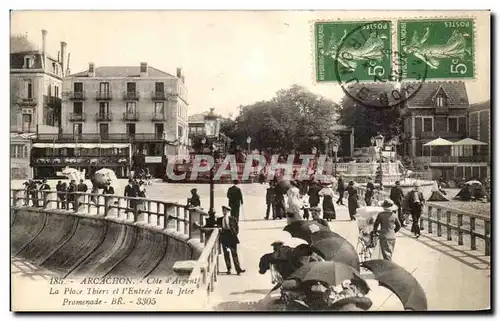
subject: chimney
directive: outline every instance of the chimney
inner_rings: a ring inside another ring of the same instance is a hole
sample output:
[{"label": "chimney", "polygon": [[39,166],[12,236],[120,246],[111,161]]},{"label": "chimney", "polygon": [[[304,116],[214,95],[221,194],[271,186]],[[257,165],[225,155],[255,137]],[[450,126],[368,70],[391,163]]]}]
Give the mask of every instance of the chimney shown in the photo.
[{"label": "chimney", "polygon": [[45,30],[43,29],[41,30],[42,34],[42,58],[43,66],[45,69],[46,61],[46,43],[47,33],[49,33]]},{"label": "chimney", "polygon": [[59,60],[61,64],[61,72],[64,77],[65,75],[65,65],[64,60],[66,56],[67,44],[66,42],[62,41],[60,43],[60,55],[61,59]]},{"label": "chimney", "polygon": [[147,62],[141,62],[140,65],[140,77],[147,77],[148,75],[148,66]]},{"label": "chimney", "polygon": [[95,75],[94,63],[89,63],[88,73],[88,77],[94,77]]},{"label": "chimney", "polygon": [[182,76],[182,68],[177,68],[177,73],[176,74],[177,78],[181,78]]}]

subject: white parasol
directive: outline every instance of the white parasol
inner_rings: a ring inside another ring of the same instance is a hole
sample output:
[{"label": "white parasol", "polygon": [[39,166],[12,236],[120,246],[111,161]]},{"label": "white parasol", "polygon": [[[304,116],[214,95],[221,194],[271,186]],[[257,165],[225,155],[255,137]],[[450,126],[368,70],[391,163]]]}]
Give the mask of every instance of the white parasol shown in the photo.
[{"label": "white parasol", "polygon": [[482,183],[476,180],[472,180],[467,182],[464,184],[475,185],[477,184],[482,185]]}]

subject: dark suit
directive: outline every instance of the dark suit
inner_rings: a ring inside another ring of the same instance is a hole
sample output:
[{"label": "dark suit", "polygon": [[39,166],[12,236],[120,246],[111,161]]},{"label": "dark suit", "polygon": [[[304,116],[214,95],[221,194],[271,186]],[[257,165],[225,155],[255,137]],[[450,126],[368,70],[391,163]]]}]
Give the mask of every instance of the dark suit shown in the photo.
[{"label": "dark suit", "polygon": [[366,188],[365,196],[365,200],[366,206],[371,206],[372,198],[374,194],[374,191],[375,187],[373,183],[372,182],[368,182]]},{"label": "dark suit", "polygon": [[240,207],[243,203],[243,199],[241,190],[238,186],[234,185],[228,189],[227,194],[228,201],[228,205],[231,209],[231,216],[233,216],[239,222]]},{"label": "dark suit", "polygon": [[425,201],[423,194],[419,189],[416,194],[414,190],[408,192],[407,196],[408,200],[408,206],[411,212],[412,218],[412,226],[411,231],[416,235],[420,235],[421,228],[419,225],[422,212]]},{"label": "dark suit", "polygon": [[390,198],[398,208],[398,218],[400,222],[404,222],[404,220],[402,212],[402,201],[404,197],[404,193],[401,187],[396,185],[391,189],[390,194]]},{"label": "dark suit", "polygon": [[239,232],[238,221],[232,216],[227,215],[229,226],[224,226],[223,220],[225,217],[218,218],[216,221],[217,225],[221,230],[219,239],[222,247],[227,269],[229,272],[231,269],[231,262],[229,252],[230,250],[234,264],[236,272],[238,273],[242,270],[239,261],[237,251],[237,244],[239,244],[238,234]]},{"label": "dark suit", "polygon": [[[124,196],[127,197],[137,197],[138,195],[138,189],[136,185],[127,185],[125,188],[124,192]],[[129,200],[129,208],[130,208],[134,211],[136,210],[137,204],[137,200]]]}]

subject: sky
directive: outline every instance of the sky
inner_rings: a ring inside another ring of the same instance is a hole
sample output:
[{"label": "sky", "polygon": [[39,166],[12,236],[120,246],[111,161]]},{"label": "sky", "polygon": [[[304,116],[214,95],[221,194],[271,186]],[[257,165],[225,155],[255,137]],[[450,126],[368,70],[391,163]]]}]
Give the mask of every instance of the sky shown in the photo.
[{"label": "sky", "polygon": [[[347,18],[351,19],[370,16],[359,12],[354,14],[310,11],[169,11],[18,11],[11,14],[11,34],[27,34],[30,40],[41,47],[41,29],[47,29],[47,51],[55,57],[60,49],[60,41],[66,41],[71,55],[70,67],[72,73],[87,70],[89,61],[95,63],[95,67],[115,65],[131,66],[146,62],[151,66],[175,75],[176,68],[181,66],[185,74],[188,91],[189,114],[201,113],[213,108],[222,115],[237,114],[239,105],[245,105],[272,98],[278,90],[287,88],[294,84],[302,85],[313,92],[338,102],[344,96],[341,88],[336,83],[314,84],[314,61],[311,22],[317,19]],[[466,82],[470,103],[489,100],[489,30],[483,22],[475,27],[480,36],[477,40],[477,57],[488,57],[477,62],[477,80]],[[376,17],[383,17],[387,12],[378,12]]]}]

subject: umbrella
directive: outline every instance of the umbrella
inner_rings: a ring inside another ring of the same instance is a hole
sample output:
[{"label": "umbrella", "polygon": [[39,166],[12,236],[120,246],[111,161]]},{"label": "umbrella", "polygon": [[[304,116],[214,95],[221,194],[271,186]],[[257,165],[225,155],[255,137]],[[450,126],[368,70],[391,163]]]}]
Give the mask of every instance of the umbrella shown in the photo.
[{"label": "umbrella", "polygon": [[298,269],[289,277],[287,279],[291,280],[291,279],[301,282],[299,283],[310,282],[322,282],[330,286],[335,286],[341,284],[344,280],[349,280],[359,286],[361,291],[366,295],[370,289],[366,281],[362,279],[358,271],[347,265],[340,262],[328,261],[324,261],[320,262],[311,262]]},{"label": "umbrella", "polygon": [[311,248],[323,257],[327,261],[334,261],[343,263],[353,268],[357,271],[359,271],[359,257],[357,252],[353,245],[344,238],[336,233],[331,231],[321,231],[311,235]]},{"label": "umbrella", "polygon": [[306,221],[300,220],[302,221],[296,221],[285,226],[284,230],[290,233],[292,237],[299,238],[303,239],[309,243],[311,243],[311,235],[318,232],[323,231],[330,231],[329,228],[315,221]]},{"label": "umbrella", "polygon": [[416,311],[427,311],[427,301],[425,293],[422,287],[414,277],[413,275],[398,265],[388,260],[370,260],[362,263],[362,266],[373,272],[380,285],[387,288],[396,294],[403,304],[404,308]]},{"label": "umbrella", "polygon": [[466,184],[472,185],[477,184],[482,185],[482,183],[476,180],[472,180],[465,183]]}]

